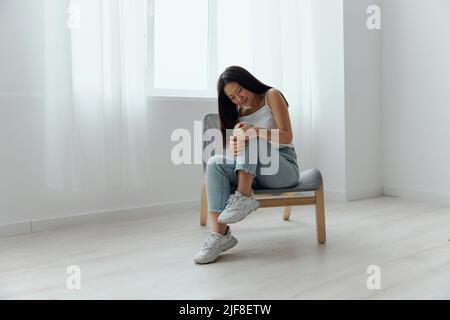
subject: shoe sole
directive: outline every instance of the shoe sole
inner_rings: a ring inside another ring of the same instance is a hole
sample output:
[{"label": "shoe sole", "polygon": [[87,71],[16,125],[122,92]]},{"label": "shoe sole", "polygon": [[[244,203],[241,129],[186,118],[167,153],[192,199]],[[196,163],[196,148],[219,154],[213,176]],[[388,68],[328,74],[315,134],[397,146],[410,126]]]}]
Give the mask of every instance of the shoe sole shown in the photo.
[{"label": "shoe sole", "polygon": [[198,264],[207,264],[212,263],[217,260],[217,259],[220,255],[221,254],[233,248],[234,247],[238,244],[238,240],[236,238],[232,238],[232,240],[229,244],[228,246],[224,247],[224,249],[215,257],[205,261],[194,261]]},{"label": "shoe sole", "polygon": [[240,222],[250,215],[250,214],[254,212],[260,208],[260,203],[258,203],[257,207],[253,209],[245,216],[237,220],[235,220],[225,221],[220,219],[220,215],[219,217],[218,220],[218,223],[223,224],[232,224]]}]

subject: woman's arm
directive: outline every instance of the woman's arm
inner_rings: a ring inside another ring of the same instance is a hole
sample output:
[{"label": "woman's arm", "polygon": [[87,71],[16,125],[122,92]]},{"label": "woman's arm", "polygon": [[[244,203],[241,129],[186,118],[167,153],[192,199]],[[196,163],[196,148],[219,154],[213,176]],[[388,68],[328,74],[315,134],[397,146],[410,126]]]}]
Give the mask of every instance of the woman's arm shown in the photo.
[{"label": "woman's arm", "polygon": [[[291,123],[288,109],[288,105],[280,92],[276,89],[271,89],[267,92],[267,96],[268,106],[270,107],[276,126],[279,130],[279,143],[284,144],[289,144],[293,142],[293,137]],[[270,130],[267,130],[268,134],[268,140],[271,140]],[[259,127],[256,131],[259,132]]]},{"label": "woman's arm", "polygon": [[[271,109],[275,124],[278,129],[279,133],[279,139],[278,143],[283,144],[288,144],[292,143],[293,137],[291,123],[289,114],[288,109],[288,105],[279,91],[275,89],[270,89],[267,93],[267,99],[270,110]],[[252,129],[256,131],[256,136],[250,136],[250,140],[252,138],[260,137],[271,141],[276,137],[272,137],[271,130],[264,128],[253,127],[252,125],[245,123],[241,123],[236,126],[237,130],[242,129],[244,133],[249,133],[248,131]]]}]

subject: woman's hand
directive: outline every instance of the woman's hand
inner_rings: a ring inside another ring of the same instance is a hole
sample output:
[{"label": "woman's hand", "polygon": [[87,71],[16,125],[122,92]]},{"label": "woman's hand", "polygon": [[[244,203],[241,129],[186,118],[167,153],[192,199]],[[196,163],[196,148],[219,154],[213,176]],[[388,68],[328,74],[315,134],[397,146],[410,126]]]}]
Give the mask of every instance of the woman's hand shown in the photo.
[{"label": "woman's hand", "polygon": [[233,137],[236,137],[243,140],[252,139],[256,138],[257,136],[256,128],[252,125],[248,123],[244,122],[239,122],[235,127],[233,133]]},{"label": "woman's hand", "polygon": [[239,122],[235,127],[232,135],[230,138],[230,148],[232,155],[236,156],[246,148],[250,139],[254,139],[257,135],[256,130],[254,126],[248,123],[244,122]]},{"label": "woman's hand", "polygon": [[244,139],[240,138],[236,136],[231,136],[230,139],[230,150],[233,156],[236,156],[245,149],[247,145],[247,141]]}]

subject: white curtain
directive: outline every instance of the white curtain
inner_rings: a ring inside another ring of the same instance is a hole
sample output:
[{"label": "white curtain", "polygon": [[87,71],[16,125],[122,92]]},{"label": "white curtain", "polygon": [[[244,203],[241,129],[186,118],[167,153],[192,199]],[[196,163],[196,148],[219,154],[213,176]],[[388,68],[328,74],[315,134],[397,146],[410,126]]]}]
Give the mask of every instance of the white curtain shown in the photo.
[{"label": "white curtain", "polygon": [[59,190],[88,190],[92,188],[130,188],[145,189],[150,187],[149,170],[149,153],[146,111],[145,68],[145,41],[146,31],[145,0],[45,0],[45,70],[46,146],[45,150],[46,166],[46,178],[48,187]]},{"label": "white curtain", "polygon": [[[46,146],[45,150],[47,183],[49,187],[60,190],[76,190],[92,188],[150,188],[148,130],[147,126],[145,78],[146,26],[146,0],[45,0],[45,91],[46,113]],[[303,167],[309,167],[313,165],[312,150],[313,145],[311,78],[313,60],[310,21],[311,0],[249,0],[252,8],[250,17],[252,53],[250,69],[257,77],[282,91],[290,103],[290,112],[294,133],[294,142]]]},{"label": "white curtain", "polygon": [[257,76],[269,84],[281,90],[290,104],[289,110],[294,133],[294,143],[303,168],[313,166],[312,152],[313,136],[312,91],[313,51],[311,20],[311,0],[253,0],[252,6],[253,17],[252,15],[253,70]]}]

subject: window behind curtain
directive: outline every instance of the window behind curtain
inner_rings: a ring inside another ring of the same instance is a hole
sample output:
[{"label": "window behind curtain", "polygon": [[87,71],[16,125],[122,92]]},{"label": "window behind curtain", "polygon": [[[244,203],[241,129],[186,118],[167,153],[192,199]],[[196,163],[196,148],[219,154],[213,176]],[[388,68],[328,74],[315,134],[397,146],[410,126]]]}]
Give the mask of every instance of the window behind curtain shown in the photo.
[{"label": "window behind curtain", "polygon": [[148,23],[148,62],[149,94],[153,96],[198,97],[216,97],[216,82],[219,75],[230,65],[240,65],[251,70],[252,65],[252,0],[148,0],[148,7],[149,16]]}]

